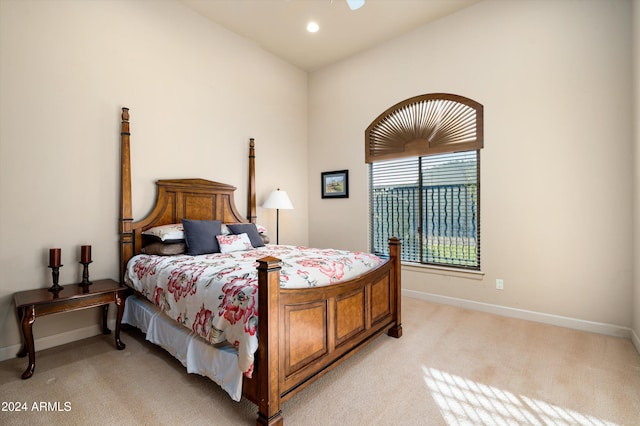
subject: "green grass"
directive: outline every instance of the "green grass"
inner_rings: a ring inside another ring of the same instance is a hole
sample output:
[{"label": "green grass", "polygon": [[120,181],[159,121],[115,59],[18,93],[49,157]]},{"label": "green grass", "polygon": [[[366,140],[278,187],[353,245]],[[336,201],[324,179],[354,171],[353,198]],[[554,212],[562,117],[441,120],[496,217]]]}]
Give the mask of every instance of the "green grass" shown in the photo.
[{"label": "green grass", "polygon": [[427,259],[433,259],[434,262],[456,265],[471,266],[477,266],[477,251],[475,246],[451,244],[428,244],[423,247],[427,255]]}]

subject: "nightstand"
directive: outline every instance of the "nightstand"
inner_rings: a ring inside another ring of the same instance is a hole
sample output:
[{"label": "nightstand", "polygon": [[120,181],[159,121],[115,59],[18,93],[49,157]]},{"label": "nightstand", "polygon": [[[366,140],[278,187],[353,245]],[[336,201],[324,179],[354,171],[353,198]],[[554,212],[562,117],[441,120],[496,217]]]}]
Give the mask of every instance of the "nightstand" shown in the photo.
[{"label": "nightstand", "polygon": [[117,305],[117,317],[115,333],[115,344],[118,350],[124,349],[125,345],[120,339],[120,325],[124,307],[124,301],[128,294],[128,289],[112,279],[96,280],[89,286],[84,287],[79,284],[65,285],[57,295],[46,289],[38,289],[18,292],[14,294],[14,298],[23,338],[23,346],[16,356],[23,357],[29,354],[29,365],[22,375],[22,379],[28,379],[33,375],[35,367],[35,350],[32,329],[35,319],[50,314],[75,311],[94,307],[103,306],[102,328],[104,334],[108,334],[112,331],[107,326],[108,305],[113,302]]}]

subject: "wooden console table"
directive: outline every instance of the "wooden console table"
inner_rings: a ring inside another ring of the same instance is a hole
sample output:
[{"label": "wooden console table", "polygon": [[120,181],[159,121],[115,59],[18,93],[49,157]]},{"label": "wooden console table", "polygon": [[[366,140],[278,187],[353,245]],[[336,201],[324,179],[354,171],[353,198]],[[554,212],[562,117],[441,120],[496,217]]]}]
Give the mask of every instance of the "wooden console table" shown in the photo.
[{"label": "wooden console table", "polygon": [[29,365],[22,375],[22,379],[28,379],[33,375],[35,367],[35,350],[32,329],[33,322],[39,317],[51,314],[75,311],[93,307],[103,306],[102,326],[104,334],[108,334],[112,331],[107,327],[107,316],[109,303],[115,302],[117,309],[117,317],[115,335],[115,343],[118,350],[124,349],[125,345],[120,339],[120,325],[124,308],[124,302],[127,295],[127,287],[122,286],[114,280],[107,279],[94,281],[90,286],[84,287],[79,284],[65,285],[57,295],[45,289],[38,289],[19,292],[15,293],[14,298],[18,317],[20,321],[23,339],[23,346],[16,356],[23,357],[29,354]]}]

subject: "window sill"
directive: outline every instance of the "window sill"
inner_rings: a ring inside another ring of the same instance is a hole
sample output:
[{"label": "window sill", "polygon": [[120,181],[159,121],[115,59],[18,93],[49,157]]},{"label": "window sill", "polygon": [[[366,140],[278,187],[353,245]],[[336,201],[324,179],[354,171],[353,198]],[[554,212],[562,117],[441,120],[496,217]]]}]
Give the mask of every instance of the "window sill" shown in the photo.
[{"label": "window sill", "polygon": [[402,262],[403,269],[418,272],[422,272],[455,277],[478,280],[482,280],[485,274],[481,271],[469,270],[464,270],[453,268],[444,267],[407,262]]}]

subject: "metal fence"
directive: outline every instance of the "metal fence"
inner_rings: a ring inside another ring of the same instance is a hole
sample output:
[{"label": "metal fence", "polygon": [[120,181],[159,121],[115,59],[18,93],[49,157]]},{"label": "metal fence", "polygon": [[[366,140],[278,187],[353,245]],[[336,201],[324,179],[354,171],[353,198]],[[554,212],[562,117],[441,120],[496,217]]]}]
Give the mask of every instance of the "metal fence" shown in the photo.
[{"label": "metal fence", "polygon": [[372,191],[371,208],[372,245],[373,252],[382,255],[388,255],[388,237],[395,236],[402,240],[401,257],[403,261],[463,267],[477,269],[480,262],[477,193],[477,184],[425,185],[422,189],[415,185],[376,188]]}]

